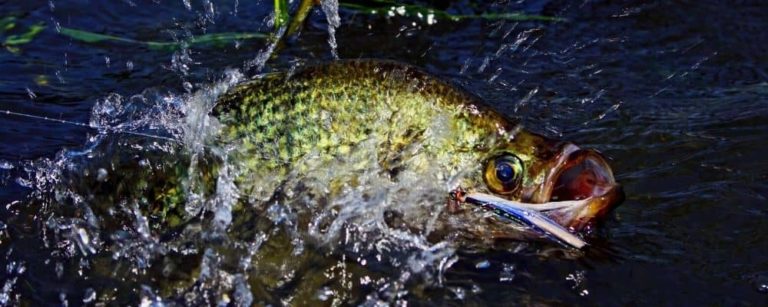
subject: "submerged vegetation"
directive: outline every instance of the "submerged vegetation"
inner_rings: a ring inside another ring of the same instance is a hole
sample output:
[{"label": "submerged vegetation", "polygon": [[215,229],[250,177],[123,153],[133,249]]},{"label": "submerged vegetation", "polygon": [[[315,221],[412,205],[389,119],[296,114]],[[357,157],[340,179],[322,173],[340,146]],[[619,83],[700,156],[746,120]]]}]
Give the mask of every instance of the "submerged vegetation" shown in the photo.
[{"label": "submerged vegetation", "polygon": [[17,26],[17,18],[14,16],[7,16],[0,19],[0,45],[1,45],[11,52],[16,53],[19,51],[18,47],[30,42],[41,32],[45,29],[44,23],[40,22],[31,25],[25,29]]},{"label": "submerged vegetation", "polygon": [[407,4],[395,1],[379,0],[370,1],[371,4],[362,4],[357,1],[346,1],[340,2],[340,7],[363,12],[368,12],[372,14],[386,16],[393,16],[398,15],[408,17],[416,17],[420,19],[426,19],[429,25],[438,20],[458,21],[470,19],[499,20],[516,21],[535,21],[558,22],[566,21],[566,19],[557,17],[531,14],[520,12],[499,13],[491,12],[482,12],[478,14],[459,14],[446,11],[423,5],[415,4]]},{"label": "submerged vegetation", "polygon": [[[195,36],[185,40],[165,41],[155,41],[124,37],[74,28],[57,26],[56,30],[59,34],[80,42],[90,44],[117,43],[141,45],[153,50],[168,51],[178,50],[184,46],[219,47],[247,40],[263,40],[278,41],[282,38],[283,34],[292,35],[298,32],[313,8],[322,2],[315,0],[302,0],[291,16],[291,6],[287,0],[274,0],[274,10],[273,29],[272,33],[252,32],[231,32],[211,33]],[[371,1],[340,1],[338,7],[353,11],[386,17],[400,16],[420,19],[430,25],[442,20],[454,22],[474,19],[489,20],[556,22],[568,21],[563,18],[517,12],[480,12],[476,14],[461,14],[435,8],[428,5],[399,1],[373,0]],[[18,21],[16,16],[11,15],[0,18],[0,44],[8,50],[14,53],[19,52],[19,47],[31,42],[42,32],[47,28],[44,22],[37,22],[24,29],[18,26]]]},{"label": "submerged vegetation", "polygon": [[223,46],[231,43],[237,41],[256,39],[263,39],[267,37],[264,33],[241,33],[227,32],[206,34],[193,37],[185,41],[162,42],[150,41],[143,41],[110,35],[95,33],[87,31],[62,27],[60,33],[73,39],[87,43],[98,43],[115,42],[144,45],[151,49],[160,50],[174,50],[182,48],[182,44],[195,45],[201,45],[213,47]]}]

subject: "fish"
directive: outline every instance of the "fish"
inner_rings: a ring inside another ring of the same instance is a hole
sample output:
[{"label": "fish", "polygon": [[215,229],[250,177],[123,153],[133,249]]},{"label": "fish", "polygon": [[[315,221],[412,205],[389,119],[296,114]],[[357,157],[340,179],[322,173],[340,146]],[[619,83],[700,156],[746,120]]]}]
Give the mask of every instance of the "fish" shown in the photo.
[{"label": "fish", "polygon": [[[161,297],[195,304],[211,304],[203,293],[249,289],[257,302],[281,302],[276,297],[289,295],[296,302],[318,302],[321,290],[350,296],[352,287],[370,287],[365,280],[372,280],[376,288],[395,289],[412,275],[437,276],[451,265],[457,250],[478,251],[496,249],[496,242],[537,242],[577,252],[590,245],[586,235],[623,200],[623,191],[605,157],[596,150],[549,138],[528,130],[512,117],[494,110],[489,104],[460,86],[411,65],[391,60],[337,60],[259,75],[244,81],[223,83],[185,100],[192,107],[158,115],[143,112],[140,105],[96,105],[95,110],[125,110],[129,116],[142,116],[139,123],[169,118],[186,128],[179,138],[151,137],[150,133],[120,133],[128,124],[94,135],[84,149],[65,151],[53,160],[44,160],[29,180],[36,189],[25,206],[17,205],[23,217],[44,217],[44,223],[24,223],[42,235],[46,253],[83,258],[70,263],[88,263],[90,279],[112,281],[110,291],[129,294],[119,302],[136,301],[138,285],[148,285]],[[345,296],[344,301],[364,299]]]},{"label": "fish", "polygon": [[[311,167],[306,160],[340,160],[362,151],[375,162],[379,175],[395,183],[405,176],[416,176],[424,180],[444,183],[446,196],[453,195],[452,201],[476,206],[498,213],[491,217],[471,210],[458,210],[456,205],[449,205],[447,210],[431,207],[431,211],[447,212],[451,216],[440,220],[441,225],[453,224],[453,230],[484,239],[514,238],[526,233],[547,237],[580,249],[587,244],[577,234],[589,229],[624,199],[622,188],[615,180],[610,166],[597,150],[581,148],[570,142],[550,139],[525,129],[519,122],[494,110],[477,96],[452,83],[431,75],[418,67],[392,61],[374,60],[342,60],[297,69],[290,73],[267,74],[238,85],[219,98],[213,113],[222,126],[219,142],[233,145],[237,150],[229,157],[240,169],[237,181],[238,188],[252,202],[267,202],[288,176],[303,176]],[[346,172],[327,178],[331,182],[330,195],[343,186],[354,186],[359,173]],[[430,215],[399,211],[397,215],[415,224]]]}]

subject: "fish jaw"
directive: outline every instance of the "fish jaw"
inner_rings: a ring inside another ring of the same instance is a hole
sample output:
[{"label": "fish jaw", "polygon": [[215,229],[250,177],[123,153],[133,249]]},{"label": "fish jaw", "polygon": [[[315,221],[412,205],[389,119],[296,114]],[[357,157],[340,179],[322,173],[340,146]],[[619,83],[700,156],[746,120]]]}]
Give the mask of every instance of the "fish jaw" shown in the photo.
[{"label": "fish jaw", "polygon": [[543,203],[570,201],[572,206],[554,212],[550,215],[561,224],[577,231],[583,231],[596,222],[601,220],[614,208],[624,200],[624,193],[621,185],[616,182],[612,171],[606,160],[598,151],[591,149],[581,149],[574,145],[568,143],[556,167],[552,169],[537,195],[539,200],[547,200]]},{"label": "fish jaw", "polygon": [[593,196],[585,199],[574,201],[562,201],[553,203],[569,202],[573,202],[572,206],[549,212],[548,214],[552,219],[574,231],[585,232],[591,231],[594,225],[605,219],[605,216],[623,201],[625,197],[621,184],[616,184],[603,194],[598,196]]}]

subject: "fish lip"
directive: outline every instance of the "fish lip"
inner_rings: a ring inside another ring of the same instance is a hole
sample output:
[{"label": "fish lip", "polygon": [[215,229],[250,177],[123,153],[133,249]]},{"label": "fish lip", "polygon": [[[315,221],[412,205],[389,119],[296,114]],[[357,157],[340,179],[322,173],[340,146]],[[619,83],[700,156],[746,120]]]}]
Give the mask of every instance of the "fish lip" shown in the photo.
[{"label": "fish lip", "polygon": [[[604,157],[599,151],[592,149],[582,149],[575,145],[569,143],[564,145],[561,153],[554,162],[554,167],[547,173],[543,182],[540,186],[538,190],[528,201],[532,203],[542,203],[604,197],[621,190],[620,186],[616,181],[611,168]],[[588,196],[576,199],[568,198],[560,199],[557,192],[559,187],[558,184],[562,184],[567,172],[580,167],[589,167],[593,174],[602,181],[590,192]]]},{"label": "fish lip", "polygon": [[[546,178],[538,196],[538,203],[574,202],[573,212],[559,216],[552,216],[561,224],[577,231],[588,229],[624,200],[623,186],[616,182],[611,168],[604,157],[599,151],[592,149],[583,149],[569,143],[564,148],[556,163],[557,167],[553,168]],[[564,188],[558,184],[578,184],[584,179],[579,177],[587,168],[590,179],[596,178],[594,184],[590,184],[591,190],[583,197],[579,198],[557,197],[563,190],[568,191],[569,188]],[[578,175],[574,178],[566,178],[574,176],[574,172]]]}]

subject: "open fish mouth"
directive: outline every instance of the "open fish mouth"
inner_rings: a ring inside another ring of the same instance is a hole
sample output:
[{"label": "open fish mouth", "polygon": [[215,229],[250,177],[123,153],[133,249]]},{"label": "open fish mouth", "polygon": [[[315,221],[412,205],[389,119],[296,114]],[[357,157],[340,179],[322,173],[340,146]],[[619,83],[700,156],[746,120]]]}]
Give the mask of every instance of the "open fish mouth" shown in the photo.
[{"label": "open fish mouth", "polygon": [[539,192],[539,199],[547,200],[538,204],[540,205],[563,203],[559,205],[567,205],[568,210],[553,211],[550,215],[559,223],[576,231],[582,231],[601,219],[617,205],[623,201],[624,195],[621,185],[616,182],[611,168],[600,153],[591,149],[579,149],[575,146],[570,145],[576,148],[569,151],[547,179]]},{"label": "open fish mouth", "polygon": [[547,199],[548,202],[558,201],[581,200],[596,197],[600,197],[608,194],[619,186],[616,182],[610,167],[600,153],[594,150],[588,149],[578,149],[577,147],[572,149],[567,149],[569,152],[545,181],[546,182],[540,191],[541,195],[539,199]]},{"label": "open fish mouth", "polygon": [[589,228],[603,217],[624,199],[624,194],[620,184],[615,181],[611,168],[599,152],[589,149],[581,149],[569,143],[563,149],[542,184],[523,192],[520,202],[485,193],[468,193],[458,190],[451,192],[452,198],[460,202],[472,204],[493,212],[499,216],[524,225],[544,236],[569,246],[581,249],[588,244],[580,237],[574,234]]}]

